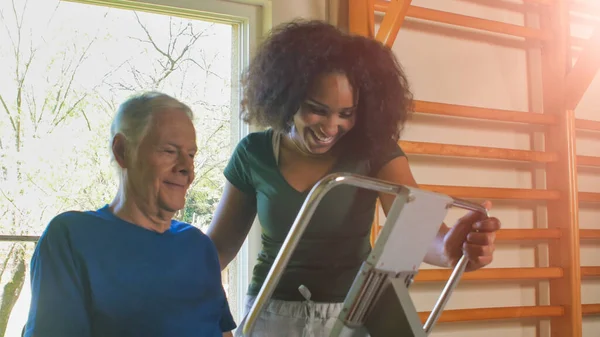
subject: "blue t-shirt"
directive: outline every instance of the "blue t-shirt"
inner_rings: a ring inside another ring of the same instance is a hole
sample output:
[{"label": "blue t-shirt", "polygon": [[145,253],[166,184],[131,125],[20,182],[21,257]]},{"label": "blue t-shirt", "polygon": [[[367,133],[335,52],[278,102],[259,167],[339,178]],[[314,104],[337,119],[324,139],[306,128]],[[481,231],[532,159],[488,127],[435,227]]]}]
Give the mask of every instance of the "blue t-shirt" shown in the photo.
[{"label": "blue t-shirt", "polygon": [[31,279],[32,299],[25,337],[221,337],[223,332],[231,331],[236,327],[221,282],[220,268],[216,249],[211,240],[197,228],[185,223],[173,221],[169,230],[163,233],[154,232],[119,219],[111,213],[107,205],[97,211],[61,213],[51,221],[38,242],[31,263]]}]

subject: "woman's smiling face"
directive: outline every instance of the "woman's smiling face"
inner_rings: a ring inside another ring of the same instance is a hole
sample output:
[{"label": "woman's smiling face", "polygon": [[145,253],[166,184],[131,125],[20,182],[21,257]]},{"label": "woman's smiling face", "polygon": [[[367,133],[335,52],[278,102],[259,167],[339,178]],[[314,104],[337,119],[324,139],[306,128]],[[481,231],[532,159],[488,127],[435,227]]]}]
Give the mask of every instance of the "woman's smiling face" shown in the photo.
[{"label": "woman's smiling face", "polygon": [[295,128],[292,135],[293,140],[305,151],[312,154],[325,154],[347,133],[354,127],[356,120],[356,107],[354,95],[354,90],[345,74],[339,73],[329,73],[321,76],[317,80],[293,119]]}]

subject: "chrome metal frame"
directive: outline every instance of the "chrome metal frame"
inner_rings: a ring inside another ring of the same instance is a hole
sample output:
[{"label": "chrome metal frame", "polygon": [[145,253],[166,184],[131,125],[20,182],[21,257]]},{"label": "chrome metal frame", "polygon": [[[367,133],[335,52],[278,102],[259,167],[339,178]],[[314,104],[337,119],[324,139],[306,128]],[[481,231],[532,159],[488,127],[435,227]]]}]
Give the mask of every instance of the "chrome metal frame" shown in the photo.
[{"label": "chrome metal frame", "polygon": [[[322,179],[312,188],[300,210],[274,262],[248,315],[247,320],[243,328],[244,336],[252,331],[255,323],[266,304],[271,297],[290,258],[301,238],[307,226],[319,203],[327,192],[336,187],[342,185],[349,185],[379,192],[398,195],[405,186],[390,183],[369,177],[346,173],[337,173],[328,175]],[[431,313],[423,327],[426,334],[429,334],[437,321],[451,294],[461,277],[468,263],[467,257],[463,256],[458,262]],[[480,212],[487,216],[487,210],[482,206],[468,201],[452,198],[452,206],[464,209]]]}]

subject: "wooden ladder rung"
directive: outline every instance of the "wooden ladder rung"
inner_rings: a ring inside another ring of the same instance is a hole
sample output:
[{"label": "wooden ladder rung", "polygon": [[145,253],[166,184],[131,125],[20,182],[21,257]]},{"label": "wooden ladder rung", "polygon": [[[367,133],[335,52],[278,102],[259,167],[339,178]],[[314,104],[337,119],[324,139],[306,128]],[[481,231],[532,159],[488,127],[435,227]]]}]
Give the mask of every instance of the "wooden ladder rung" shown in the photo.
[{"label": "wooden ladder rung", "polygon": [[580,230],[580,239],[592,239],[592,240],[596,239],[600,239],[600,229],[584,229]]},{"label": "wooden ladder rung", "polygon": [[579,192],[578,197],[579,197],[579,201],[586,202],[600,202],[600,193],[590,192]]},{"label": "wooden ladder rung", "polygon": [[581,276],[584,277],[591,277],[589,278],[596,277],[600,277],[600,267],[594,266],[589,266],[585,267],[581,267]]},{"label": "wooden ladder rung", "polygon": [[524,0],[524,2],[534,3],[542,5],[550,6],[554,4],[556,0]]},{"label": "wooden ladder rung", "polygon": [[[538,241],[556,239],[561,239],[561,234],[560,230],[555,228],[549,229],[501,229],[497,231],[496,236],[496,241]],[[594,238],[600,238],[600,229],[597,234],[594,234]],[[376,227],[373,228],[380,228],[383,226],[379,225]]]},{"label": "wooden ladder rung", "polygon": [[600,121],[587,120],[583,119],[576,119],[575,124],[576,129],[587,130],[596,131],[600,131]]},{"label": "wooden ladder rung", "polygon": [[460,145],[456,145],[439,143],[408,141],[400,141],[399,144],[404,151],[409,154],[433,155],[448,156],[493,159],[521,161],[536,162],[543,163],[556,162],[558,157],[556,153],[550,153],[539,151],[520,150],[500,148]]},{"label": "wooden ladder rung", "polygon": [[[470,280],[485,281],[496,280],[500,281],[505,280],[528,280],[563,278],[563,270],[560,268],[484,268],[476,271],[465,273],[462,275],[461,280]],[[415,282],[434,282],[447,281],[452,273],[452,270],[444,269],[427,269],[419,271],[415,278]]]},{"label": "wooden ladder rung", "polygon": [[591,156],[587,156],[579,155],[581,156],[577,156],[577,165],[580,166],[600,167],[600,157]]},{"label": "wooden ladder rung", "polygon": [[[475,17],[447,12],[423,7],[414,6],[410,5],[405,16],[419,19],[458,26],[463,27],[476,29],[490,32],[504,34],[512,36],[542,40],[546,41],[552,39],[552,35],[545,31],[538,29]],[[375,11],[386,12],[389,6],[389,1],[377,0],[374,5]]]},{"label": "wooden ladder rung", "polygon": [[600,314],[600,304],[583,304],[582,307],[582,314],[585,315],[591,315]]},{"label": "wooden ladder rung", "polygon": [[420,188],[447,195],[458,198],[492,199],[519,200],[558,200],[560,197],[560,192],[552,190],[530,189],[503,188],[483,187],[452,186],[444,185],[419,185]]},{"label": "wooden ladder rung", "polygon": [[538,229],[499,229],[496,235],[496,239],[500,241],[534,241],[539,240],[558,239],[561,237],[561,233],[559,229],[553,228],[548,229],[544,228]]},{"label": "wooden ladder rung", "polygon": [[[481,308],[471,309],[465,309],[445,310],[441,315],[438,322],[442,323],[447,322],[457,322],[478,321],[504,319],[533,318],[559,317],[564,315],[564,308],[561,306],[520,306],[518,307]],[[422,322],[425,322],[430,313],[431,312],[418,312]]]},{"label": "wooden ladder rung", "polygon": [[414,102],[414,111],[418,113],[468,118],[496,121],[518,123],[545,125],[557,125],[557,119],[554,115],[538,113],[495,109],[461,105],[450,104],[435,102],[416,100]]}]

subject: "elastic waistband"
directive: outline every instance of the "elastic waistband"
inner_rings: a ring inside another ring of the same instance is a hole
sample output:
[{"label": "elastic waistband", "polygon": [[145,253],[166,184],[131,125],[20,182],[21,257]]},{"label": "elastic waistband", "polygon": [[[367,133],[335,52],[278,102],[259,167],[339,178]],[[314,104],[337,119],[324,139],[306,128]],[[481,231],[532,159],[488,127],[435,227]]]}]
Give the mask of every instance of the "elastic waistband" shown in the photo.
[{"label": "elastic waistband", "polygon": [[[263,311],[282,316],[305,319],[303,318],[309,318],[310,314],[307,310],[307,301],[286,301],[274,299],[270,299],[263,309]],[[323,302],[311,302],[311,306],[314,311],[314,318],[319,319],[327,319],[338,316],[343,306],[343,302],[335,302],[331,303]],[[256,300],[256,296],[247,295],[245,301],[247,312],[250,309]]]}]

